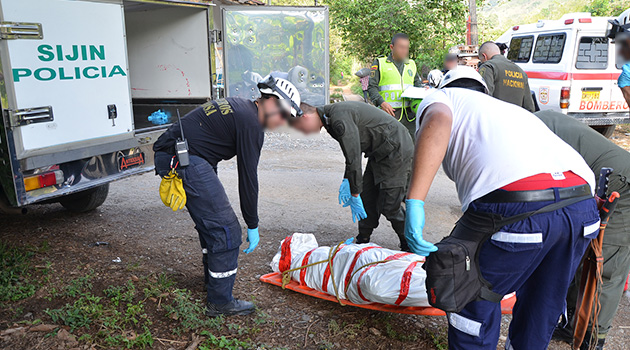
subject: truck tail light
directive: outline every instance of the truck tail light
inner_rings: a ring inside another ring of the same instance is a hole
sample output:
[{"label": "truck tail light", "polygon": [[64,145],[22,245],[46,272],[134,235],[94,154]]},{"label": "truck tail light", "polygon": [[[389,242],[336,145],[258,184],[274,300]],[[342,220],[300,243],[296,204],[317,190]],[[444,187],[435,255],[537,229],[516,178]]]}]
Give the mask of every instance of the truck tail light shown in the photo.
[{"label": "truck tail light", "polygon": [[515,31],[519,29],[519,26],[514,26],[512,29]]},{"label": "truck tail light", "polygon": [[60,184],[64,181],[64,176],[62,170],[56,170],[44,173],[26,177],[24,179],[24,186],[26,191],[31,191],[37,189],[51,186],[55,185]]},{"label": "truck tail light", "polygon": [[566,19],[564,22],[565,25],[573,24],[574,23],[574,19]]},{"label": "truck tail light", "polygon": [[579,23],[592,23],[592,19],[590,18],[580,18],[579,21]]},{"label": "truck tail light", "polygon": [[566,109],[569,107],[570,93],[570,87],[563,87],[561,88],[560,101],[560,108],[562,109]]}]

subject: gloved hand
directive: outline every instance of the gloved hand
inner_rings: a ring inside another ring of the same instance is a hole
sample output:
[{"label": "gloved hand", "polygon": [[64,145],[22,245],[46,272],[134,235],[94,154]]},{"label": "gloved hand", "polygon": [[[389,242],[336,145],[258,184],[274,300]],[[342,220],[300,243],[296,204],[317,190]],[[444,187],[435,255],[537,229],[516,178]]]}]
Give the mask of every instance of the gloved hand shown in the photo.
[{"label": "gloved hand", "polygon": [[424,240],[422,234],[425,222],[424,202],[422,200],[409,199],[405,200],[406,206],[405,235],[409,248],[414,253],[423,256],[428,256],[431,252],[435,252],[438,248],[433,244]]},{"label": "gloved hand", "polygon": [[367,217],[367,213],[365,211],[360,195],[356,196],[356,197],[351,195],[350,198],[343,206],[344,207],[350,206],[352,212],[353,222],[357,223],[356,222],[366,218]]},{"label": "gloved hand", "polygon": [[255,250],[259,242],[259,233],[258,226],[257,228],[251,229],[247,229],[247,240],[249,243],[249,245],[247,249],[243,250],[244,253],[248,254]]},{"label": "gloved hand", "polygon": [[352,197],[350,189],[349,180],[347,179],[343,179],[342,183],[339,190],[339,204],[343,204],[345,206],[350,199],[350,197]]},{"label": "gloved hand", "polygon": [[159,189],[160,197],[163,203],[174,211],[176,211],[184,208],[186,203],[186,194],[184,189],[182,180],[174,169],[172,169],[167,176],[163,177]]}]

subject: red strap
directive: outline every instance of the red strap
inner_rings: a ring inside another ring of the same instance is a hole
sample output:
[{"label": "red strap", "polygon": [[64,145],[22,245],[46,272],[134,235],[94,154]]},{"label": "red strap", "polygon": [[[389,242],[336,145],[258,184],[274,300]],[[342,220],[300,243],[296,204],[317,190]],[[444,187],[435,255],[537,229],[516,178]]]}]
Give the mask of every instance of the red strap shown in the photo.
[{"label": "red strap", "polygon": [[345,246],[343,243],[333,254],[331,259],[329,263],[328,263],[324,272],[322,283],[322,290],[327,293],[327,287],[328,283],[331,273],[331,264],[339,250]]},{"label": "red strap", "polygon": [[281,257],[279,263],[279,269],[282,273],[283,272],[290,269],[291,267],[291,259],[292,261],[290,245],[291,245],[292,236],[287,236],[289,237],[286,237],[281,246]]},{"label": "red strap", "polygon": [[[375,264],[369,266],[363,270],[359,277],[357,281],[357,287],[359,295],[364,301],[369,302],[369,300],[363,296],[361,289],[360,284],[362,276],[370,269],[379,264]],[[398,254],[391,255],[384,259],[384,261],[398,260],[399,259],[408,255],[411,255],[412,253],[407,252],[404,252],[400,253],[396,253]]]},{"label": "red strap", "polygon": [[410,283],[413,271],[418,263],[418,261],[414,261],[406,268],[403,274],[401,282],[400,293],[398,298],[394,304],[399,305],[404,301],[408,295],[410,287]]},{"label": "red strap", "polygon": [[300,270],[300,285],[306,285],[305,281],[306,269],[304,266],[308,264],[309,259],[312,253],[316,248],[313,249],[306,253],[302,261],[302,265],[300,266],[304,267]]},{"label": "red strap", "polygon": [[344,286],[347,286],[350,282],[351,277],[358,259],[365,251],[375,248],[381,248],[377,246],[369,246],[361,249],[356,252],[352,262],[348,271],[346,275],[346,277]]}]

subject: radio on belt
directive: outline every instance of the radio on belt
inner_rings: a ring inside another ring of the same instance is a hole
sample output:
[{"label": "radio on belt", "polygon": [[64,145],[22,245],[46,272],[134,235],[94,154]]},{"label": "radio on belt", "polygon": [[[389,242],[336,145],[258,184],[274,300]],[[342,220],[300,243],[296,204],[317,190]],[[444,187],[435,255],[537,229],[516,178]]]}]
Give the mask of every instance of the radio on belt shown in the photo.
[{"label": "radio on belt", "polygon": [[176,143],[175,148],[179,163],[180,166],[185,167],[189,165],[189,150],[187,141],[185,138],[180,115],[179,109],[177,109],[177,114],[180,127],[181,135],[181,139],[178,139]]}]

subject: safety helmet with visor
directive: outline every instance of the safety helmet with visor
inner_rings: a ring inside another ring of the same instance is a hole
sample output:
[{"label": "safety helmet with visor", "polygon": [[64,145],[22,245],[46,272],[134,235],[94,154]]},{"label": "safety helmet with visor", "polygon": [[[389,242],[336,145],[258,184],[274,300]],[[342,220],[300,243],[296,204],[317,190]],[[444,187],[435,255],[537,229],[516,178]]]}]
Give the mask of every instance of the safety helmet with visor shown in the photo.
[{"label": "safety helmet with visor", "polygon": [[266,95],[277,96],[279,104],[284,111],[293,118],[297,118],[301,117],[303,113],[299,106],[301,102],[300,94],[297,89],[292,83],[285,79],[279,78],[275,78],[269,74],[268,76],[262,79],[257,85],[262,95]]},{"label": "safety helmet with visor", "polygon": [[607,37],[608,37],[614,40],[622,36],[626,38],[630,37],[630,9],[627,9],[616,19],[609,20],[610,26],[607,32]]},{"label": "safety helmet with visor", "polygon": [[461,66],[455,70],[451,70],[445,74],[438,87],[441,89],[448,87],[462,87],[480,91],[481,92],[488,93],[487,85],[480,74],[473,68],[468,66]]}]

